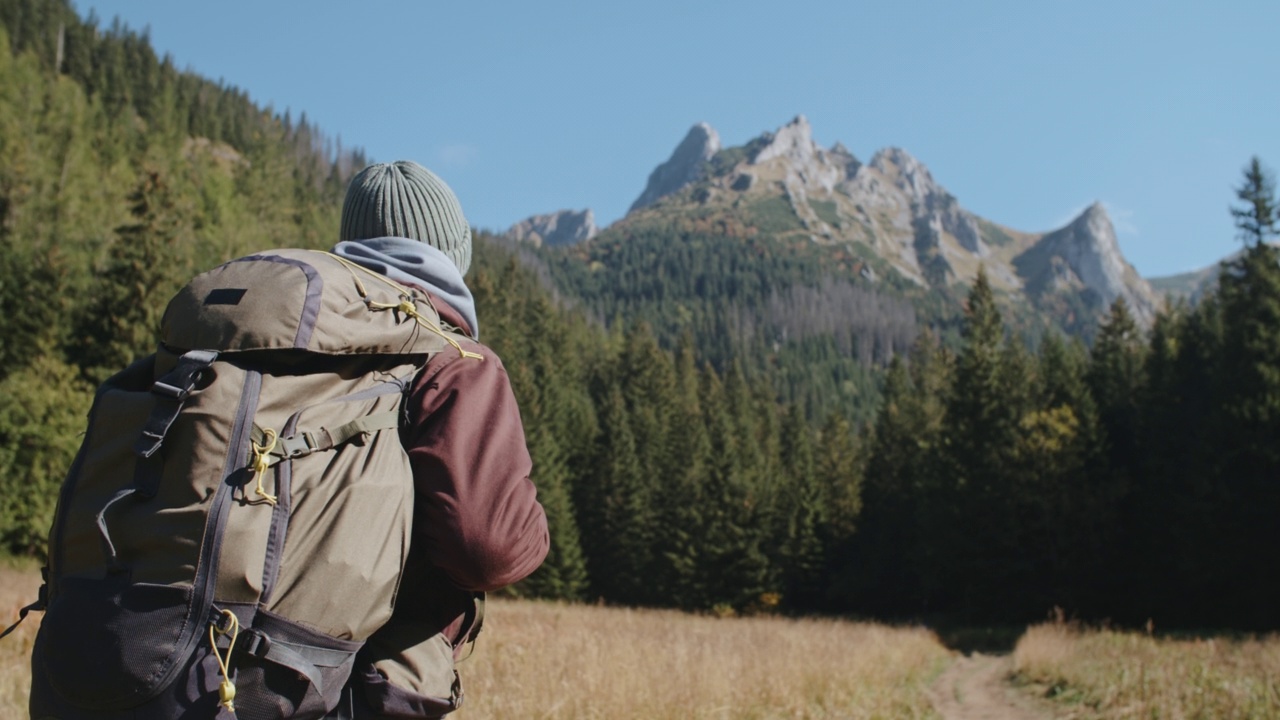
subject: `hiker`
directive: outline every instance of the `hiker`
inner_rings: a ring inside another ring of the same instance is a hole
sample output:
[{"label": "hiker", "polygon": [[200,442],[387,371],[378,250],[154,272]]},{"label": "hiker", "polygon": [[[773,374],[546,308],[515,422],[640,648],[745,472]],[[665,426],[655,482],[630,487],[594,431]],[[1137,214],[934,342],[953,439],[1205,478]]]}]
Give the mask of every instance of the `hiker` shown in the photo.
[{"label": "hiker", "polygon": [[[474,302],[463,278],[471,261],[471,231],[453,192],[438,176],[414,162],[369,165],[351,180],[341,214],[340,241],[332,253],[427,293],[441,320],[459,335],[465,353],[437,353],[415,379],[406,400],[407,424],[401,435],[412,466],[415,488],[413,532],[409,556],[391,620],[369,639],[357,662],[357,671],[370,662],[392,682],[432,661],[439,664],[438,678],[419,678],[418,696],[447,698],[458,689],[452,665],[479,621],[474,594],[494,590],[526,578],[540,565],[550,546],[546,520],[529,477],[531,465],[518,409],[505,368],[493,351],[476,341],[480,333]],[[447,657],[429,643],[442,635],[449,643]],[[414,709],[413,698],[405,695],[402,712]]]},{"label": "hiker", "polygon": [[264,251],[224,263],[193,278],[168,304],[156,351],[110,377],[95,396],[80,450],[60,490],[40,596],[19,613],[45,612],[32,651],[31,717],[171,719],[181,717],[293,720],[441,717],[460,706],[463,690],[454,663],[481,629],[484,593],[520,581],[539,567],[549,548],[547,521],[529,477],[532,466],[516,401],[500,358],[479,342],[475,305],[463,279],[471,258],[471,233],[452,191],[438,177],[412,162],[367,167],[353,179],[344,202],[339,243],[330,252],[289,248]]}]

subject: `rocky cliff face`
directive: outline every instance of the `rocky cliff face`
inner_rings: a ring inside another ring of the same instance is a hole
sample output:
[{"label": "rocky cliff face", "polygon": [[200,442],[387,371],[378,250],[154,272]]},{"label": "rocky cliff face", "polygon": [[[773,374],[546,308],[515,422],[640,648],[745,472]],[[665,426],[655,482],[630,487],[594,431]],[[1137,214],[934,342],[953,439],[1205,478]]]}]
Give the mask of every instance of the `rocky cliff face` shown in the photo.
[{"label": "rocky cliff face", "polygon": [[794,192],[807,193],[811,188],[824,193],[832,193],[837,183],[845,177],[848,171],[847,164],[854,158],[846,151],[842,154],[819,147],[813,139],[811,127],[805,116],[801,115],[775,133],[768,133],[760,139],[764,141],[749,161],[752,166],[763,166],[776,159],[785,171],[784,183]]},{"label": "rocky cliff face", "polygon": [[1035,293],[1061,291],[1077,285],[1089,292],[1097,294],[1100,305],[1108,306],[1118,298],[1124,298],[1135,318],[1145,324],[1154,319],[1158,301],[1149,284],[1143,280],[1121,254],[1113,226],[1102,203],[1094,203],[1067,226],[1044,235],[1030,248],[1013,260],[1027,282],[1028,292]]},{"label": "rocky cliff face", "polygon": [[707,123],[699,123],[692,128],[677,147],[670,158],[651,173],[644,191],[632,205],[629,211],[634,211],[651,205],[659,199],[680,190],[701,178],[705,164],[721,149],[719,135]]},{"label": "rocky cliff face", "polygon": [[[1097,203],[1065,227],[1048,233],[1023,233],[980,218],[963,208],[918,159],[898,147],[880,150],[864,166],[841,143],[825,149],[814,141],[809,120],[800,115],[774,132],[767,132],[742,147],[721,150],[717,133],[703,122],[693,127],[666,163],[654,171],[645,190],[623,222],[641,221],[646,213],[679,214],[684,207],[697,207],[704,217],[709,207],[751,223],[767,210],[773,235],[806,237],[815,243],[842,246],[859,253],[866,266],[890,270],[921,286],[936,287],[971,283],[982,267],[995,287],[1013,296],[1060,307],[1073,296],[1099,312],[1119,297],[1124,297],[1136,317],[1145,322],[1153,317],[1158,302],[1150,287],[1123,258],[1105,208]],[[783,198],[794,217],[780,217],[776,199]],[[655,209],[655,201],[670,198]]]},{"label": "rocky cliff face", "polygon": [[514,225],[504,233],[505,237],[521,242],[528,242],[538,246],[546,245],[550,246],[569,245],[589,240],[600,232],[595,223],[592,209],[578,211],[564,210],[553,213],[533,216]]}]

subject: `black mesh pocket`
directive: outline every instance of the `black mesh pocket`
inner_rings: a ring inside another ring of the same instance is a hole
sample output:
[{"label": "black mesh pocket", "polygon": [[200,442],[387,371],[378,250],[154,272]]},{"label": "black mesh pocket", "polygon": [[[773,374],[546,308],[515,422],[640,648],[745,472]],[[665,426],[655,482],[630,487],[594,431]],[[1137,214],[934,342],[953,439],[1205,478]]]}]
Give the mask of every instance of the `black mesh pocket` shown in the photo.
[{"label": "black mesh pocket", "polygon": [[52,599],[40,631],[43,670],[49,686],[70,705],[105,710],[128,708],[142,703],[161,692],[188,659],[196,644],[192,641],[200,623],[187,624],[189,594],[185,588],[163,585],[129,584],[125,573],[101,579],[63,578],[57,595]]},{"label": "black mesh pocket", "polygon": [[308,720],[323,717],[337,705],[354,663],[355,654],[363,643],[340,640],[260,610],[251,629],[242,633],[235,654],[236,713],[238,720]]},{"label": "black mesh pocket", "polygon": [[441,718],[458,708],[462,701],[461,684],[455,671],[453,687],[449,697],[434,697],[425,695],[394,685],[382,674],[372,666],[367,666],[360,675],[358,686],[354,715],[357,720],[429,720]]}]

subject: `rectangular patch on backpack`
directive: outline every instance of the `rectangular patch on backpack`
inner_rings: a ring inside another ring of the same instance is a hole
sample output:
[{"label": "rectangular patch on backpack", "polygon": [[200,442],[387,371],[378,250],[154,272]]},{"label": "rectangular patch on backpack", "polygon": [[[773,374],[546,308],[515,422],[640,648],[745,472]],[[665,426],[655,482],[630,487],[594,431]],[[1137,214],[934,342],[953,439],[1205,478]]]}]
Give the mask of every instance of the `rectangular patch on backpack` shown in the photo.
[{"label": "rectangular patch on backpack", "polygon": [[238,305],[247,291],[247,288],[221,288],[210,291],[203,302],[204,305]]}]

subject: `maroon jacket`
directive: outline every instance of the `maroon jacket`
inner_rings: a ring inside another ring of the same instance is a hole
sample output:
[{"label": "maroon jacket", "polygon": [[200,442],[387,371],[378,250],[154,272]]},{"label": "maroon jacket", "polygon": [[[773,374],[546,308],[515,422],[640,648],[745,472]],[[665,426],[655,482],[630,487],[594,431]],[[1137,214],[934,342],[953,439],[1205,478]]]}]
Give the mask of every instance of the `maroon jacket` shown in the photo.
[{"label": "maroon jacket", "polygon": [[[538,568],[550,547],[546,518],[529,477],[532,466],[517,405],[503,363],[487,346],[465,339],[462,348],[481,355],[483,360],[463,356],[450,347],[435,355],[415,380],[408,398],[409,425],[402,437],[411,462],[415,484],[415,513],[411,553],[392,622],[409,614],[452,637],[456,649],[465,638],[467,617],[473,606],[473,591],[490,591],[517,582]],[[437,296],[430,296],[442,319],[468,336],[472,333],[460,315]]]}]

